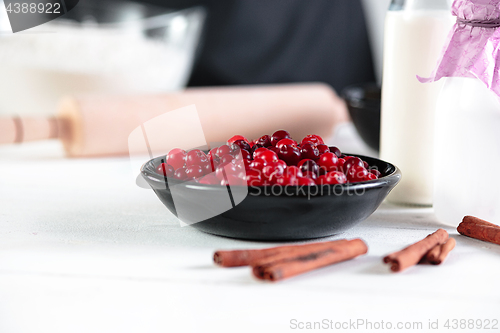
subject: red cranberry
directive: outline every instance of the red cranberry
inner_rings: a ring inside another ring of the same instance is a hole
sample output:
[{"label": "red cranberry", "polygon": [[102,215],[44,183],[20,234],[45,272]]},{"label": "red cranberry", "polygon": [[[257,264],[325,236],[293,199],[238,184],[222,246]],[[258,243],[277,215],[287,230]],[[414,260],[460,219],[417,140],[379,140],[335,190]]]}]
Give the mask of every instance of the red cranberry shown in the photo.
[{"label": "red cranberry", "polygon": [[184,180],[188,179],[188,177],[186,173],[186,168],[182,167],[177,169],[176,169],[174,173],[174,177],[180,180]]},{"label": "red cranberry", "polygon": [[[348,170],[346,175],[349,182],[354,183],[352,182],[357,182],[364,181],[366,176],[367,176],[368,172],[363,166],[357,165],[352,165]],[[347,163],[350,161],[346,162]]]},{"label": "red cranberry", "polygon": [[319,151],[320,155],[325,153],[330,152],[329,147],[327,145],[323,144],[319,144],[318,143],[317,148]]},{"label": "red cranberry", "polygon": [[339,148],[338,148],[334,146],[333,146],[329,148],[330,152],[334,153],[336,156],[340,158],[342,154]]},{"label": "red cranberry", "polygon": [[326,184],[343,184],[347,182],[347,179],[345,174],[341,172],[337,171],[333,171],[328,173],[325,175],[325,179]]},{"label": "red cranberry", "polygon": [[276,184],[283,186],[287,186],[289,185],[294,186],[298,185],[298,179],[295,177],[290,175],[286,175],[286,174],[281,177],[276,179]]},{"label": "red cranberry", "polygon": [[241,149],[237,146],[231,146],[231,150],[230,155],[231,155],[235,158],[237,158],[239,155],[241,151]]},{"label": "red cranberry", "polygon": [[171,165],[176,170],[184,166],[185,163],[186,153],[183,149],[175,148],[170,151],[167,155],[167,163]]},{"label": "red cranberry", "polygon": [[282,139],[275,145],[279,150],[282,146],[286,145],[290,145],[297,146],[297,142],[291,139]]},{"label": "red cranberry", "polygon": [[256,170],[251,170],[246,174],[245,178],[248,186],[263,186],[264,184],[263,180],[262,179],[260,171]]},{"label": "red cranberry", "polygon": [[220,179],[219,181],[213,174],[209,174],[204,176],[199,180],[200,185],[201,184],[215,185],[220,183]]},{"label": "red cranberry", "polygon": [[303,177],[309,178],[315,180],[319,177],[318,176],[316,173],[311,172],[307,171],[309,172],[303,172]]},{"label": "red cranberry", "polygon": [[274,166],[270,165],[265,165],[267,166],[263,167],[261,176],[266,179],[270,179],[274,174],[276,170],[275,170]]},{"label": "red cranberry", "polygon": [[285,168],[280,163],[276,162],[271,162],[271,163],[265,166],[262,170],[262,176],[267,179],[271,179],[271,177],[277,178],[283,175]]},{"label": "red cranberry", "polygon": [[204,174],[208,174],[216,170],[216,168],[212,166],[212,164],[208,162],[206,163],[201,165],[202,168],[204,172]]},{"label": "red cranberry", "polygon": [[368,171],[373,174],[378,178],[382,177],[381,176],[381,172],[375,169],[372,169]]},{"label": "red cranberry", "polygon": [[274,132],[272,136],[271,137],[271,145],[276,146],[276,145],[280,140],[285,139],[291,139],[290,133],[284,130],[279,130],[275,132]]},{"label": "red cranberry", "polygon": [[245,170],[249,168],[250,168],[250,164],[254,161],[249,159],[245,159],[243,160],[244,168]]},{"label": "red cranberry", "polygon": [[319,177],[315,179],[315,183],[318,185],[325,185],[327,184],[326,179],[326,175],[323,175],[319,176]]},{"label": "red cranberry", "polygon": [[302,159],[298,164],[299,169],[303,172],[301,173],[307,172],[311,172],[317,175],[319,175],[319,168],[317,164],[313,160],[309,159]]},{"label": "red cranberry", "polygon": [[286,168],[284,174],[289,176],[298,177],[303,177],[303,174],[301,170],[296,166],[290,166]]},{"label": "red cranberry", "polygon": [[246,176],[262,177],[262,170],[257,169],[253,168],[250,168],[250,169],[246,171]]},{"label": "red cranberry", "polygon": [[248,142],[243,140],[237,140],[232,143],[232,147],[230,147],[234,150],[238,148],[237,147],[241,150],[245,150],[250,151],[251,149],[251,148]]},{"label": "red cranberry", "polygon": [[214,148],[212,149],[208,152],[207,157],[211,160],[215,157],[217,157],[217,149],[219,148]]},{"label": "red cranberry", "polygon": [[271,142],[271,137],[269,135],[265,135],[261,137],[255,142],[258,144],[262,146],[263,147],[268,147],[272,145]]},{"label": "red cranberry", "polygon": [[278,155],[274,152],[268,149],[264,148],[259,148],[254,152],[253,157],[255,159],[260,159],[264,160],[268,162],[272,162],[278,160]]},{"label": "red cranberry", "polygon": [[246,175],[246,171],[244,170],[242,170],[238,172],[237,175],[239,178],[244,179],[245,179]]},{"label": "red cranberry", "polygon": [[304,177],[300,177],[298,178],[297,178],[299,187],[300,186],[312,186],[316,185],[315,181],[313,179]]},{"label": "red cranberry", "polygon": [[233,153],[233,149],[230,146],[226,145],[221,145],[223,146],[218,147],[216,151],[216,155],[219,157],[221,157],[228,154],[232,154]]},{"label": "red cranberry", "polygon": [[287,168],[287,164],[282,160],[278,159],[275,163],[280,166],[285,170]]},{"label": "red cranberry", "polygon": [[378,178],[375,174],[368,172],[364,179],[366,181],[370,180],[374,180]]},{"label": "red cranberry", "polygon": [[233,155],[229,154],[228,154],[221,156],[219,162],[217,166],[219,168],[224,166],[228,164],[233,162],[234,158]]},{"label": "red cranberry", "polygon": [[255,161],[254,159],[250,165],[250,168],[256,169],[262,171],[265,166],[268,165],[268,162],[264,160],[260,159],[256,159]]},{"label": "red cranberry", "polygon": [[338,161],[338,171],[342,171],[344,170],[345,160],[343,158],[339,158]]},{"label": "red cranberry", "polygon": [[274,173],[268,178],[263,177],[263,179],[267,180],[269,184],[273,185],[276,184],[277,179],[283,177],[284,174]]},{"label": "red cranberry", "polygon": [[236,135],[232,137],[227,141],[228,145],[230,145],[235,142],[239,140],[243,140],[244,141],[248,144],[249,143],[248,138],[247,140],[244,136],[238,135]]},{"label": "red cranberry", "polygon": [[253,154],[257,149],[262,148],[266,148],[264,147],[263,146],[259,144],[255,144],[250,151],[252,154],[253,156]]},{"label": "red cranberry", "polygon": [[209,153],[210,164],[212,169],[212,171],[216,171],[215,170],[220,163],[220,159],[216,154],[212,154],[213,149]]},{"label": "red cranberry", "polygon": [[[244,160],[236,158],[231,163],[236,166],[236,168],[240,171],[244,171],[246,169],[246,165],[248,164],[248,165],[252,162],[249,160]],[[247,163],[243,163],[246,161]]]},{"label": "red cranberry", "polygon": [[302,139],[301,144],[308,142],[312,143],[316,145],[320,144],[324,144],[323,140],[320,136],[311,134],[313,135],[308,135]]},{"label": "red cranberry", "polygon": [[186,166],[199,165],[201,165],[209,162],[208,158],[204,152],[198,149],[194,149],[190,151],[189,151],[186,156]]},{"label": "red cranberry", "polygon": [[278,155],[280,159],[281,159],[287,163],[287,165],[297,165],[298,163],[301,159],[301,155],[300,150],[296,146],[290,145],[286,145],[282,146]]},{"label": "red cranberry", "polygon": [[278,148],[273,146],[269,146],[268,148],[267,146],[267,149],[274,152],[278,155],[279,155],[280,148],[279,150]]},{"label": "red cranberry", "polygon": [[309,142],[305,142],[307,143],[302,144],[300,149],[301,151],[301,158],[304,159],[310,159],[315,160],[319,158],[320,152],[317,147],[313,144]]},{"label": "red cranberry", "polygon": [[321,170],[325,173],[332,171],[338,171],[338,157],[333,153],[329,153],[329,152],[321,155],[318,162],[319,165]]},{"label": "red cranberry", "polygon": [[363,161],[363,166],[366,167],[364,168],[368,170],[369,168],[369,164],[365,161]]},{"label": "red cranberry", "polygon": [[156,172],[160,175],[162,175],[165,177],[171,177],[174,175],[175,169],[170,165],[166,163],[162,163],[156,168]]},{"label": "red cranberry", "polygon": [[247,150],[241,150],[241,155],[244,160],[252,160],[252,154]]},{"label": "red cranberry", "polygon": [[205,174],[203,168],[199,165],[190,165],[185,168],[185,172],[187,180],[188,179],[193,179],[198,178],[204,175]]},{"label": "red cranberry", "polygon": [[346,157],[345,162],[343,169],[344,173],[347,175],[350,169],[354,166],[359,166],[363,168],[364,170],[364,164],[362,160],[360,158],[356,157],[350,157],[347,159]]},{"label": "red cranberry", "polygon": [[221,167],[217,168],[215,172],[215,176],[218,178],[216,179],[223,180],[225,176],[226,177],[231,174],[233,175],[237,175],[239,172],[238,168],[234,165],[232,164],[228,164],[223,167]]}]

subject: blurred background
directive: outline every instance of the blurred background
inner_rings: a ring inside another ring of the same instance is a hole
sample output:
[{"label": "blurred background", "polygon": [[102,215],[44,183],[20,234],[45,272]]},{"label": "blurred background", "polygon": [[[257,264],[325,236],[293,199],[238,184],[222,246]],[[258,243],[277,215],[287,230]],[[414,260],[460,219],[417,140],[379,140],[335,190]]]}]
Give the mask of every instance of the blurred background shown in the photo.
[{"label": "blurred background", "polygon": [[361,82],[374,81],[376,76],[380,77],[381,61],[382,24],[389,2],[384,0],[317,0],[313,1],[291,0],[251,1],[239,0],[148,0],[148,3],[180,9],[190,6],[205,6],[208,14],[199,57],[188,85],[212,85],[274,83],[319,81],[327,83],[338,91],[351,84]]},{"label": "blurred background", "polygon": [[375,80],[381,82],[383,30],[384,17],[391,0],[317,0],[313,1],[293,0],[252,1],[240,0],[146,0],[147,3],[179,9],[198,5],[205,6],[208,11],[205,33],[200,55],[189,84],[194,85],[255,83],[272,82],[320,81],[330,83],[338,92],[350,84]]},{"label": "blurred background", "polygon": [[86,0],[79,2],[75,8],[58,19],[18,33],[12,34],[3,2],[0,8],[0,41],[0,87],[2,94],[0,101],[0,113],[7,115],[49,115],[55,113],[59,99],[65,95],[96,93],[104,95],[118,93],[155,93],[178,90],[184,88],[189,78],[202,31],[206,11],[200,7],[176,11],[172,9],[129,1],[106,1]]},{"label": "blurred background", "polygon": [[7,33],[10,29],[3,3],[0,12],[0,58],[0,85],[3,95],[0,105],[0,114],[49,114],[54,112],[56,100],[62,95],[78,92],[154,92],[178,90],[186,86],[228,85],[319,81],[327,83],[339,92],[348,85],[364,82],[381,82],[383,21],[389,0],[266,0],[170,0],[106,1],[84,0],[73,10],[57,20],[15,35]]},{"label": "blurred background", "polygon": [[369,93],[376,99],[367,104],[376,111],[366,114],[365,91],[357,85],[369,83],[372,90],[381,84],[382,68],[383,22],[390,0],[167,0],[107,1],[84,0],[68,13],[53,21],[16,34],[11,34],[7,14],[2,2],[0,9],[0,87],[2,94],[0,101],[0,116],[49,116],[55,114],[60,97],[77,94],[136,94],[178,91],[188,87],[292,83],[297,82],[324,82],[347,100],[352,119],[365,142],[374,150],[378,149],[379,122],[379,96],[377,91]]}]

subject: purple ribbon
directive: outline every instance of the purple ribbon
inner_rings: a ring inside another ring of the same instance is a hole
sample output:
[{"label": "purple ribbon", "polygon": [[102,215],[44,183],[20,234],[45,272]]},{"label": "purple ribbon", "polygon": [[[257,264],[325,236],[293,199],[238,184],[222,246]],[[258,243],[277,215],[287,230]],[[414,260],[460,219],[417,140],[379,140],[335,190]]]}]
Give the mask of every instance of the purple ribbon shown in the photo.
[{"label": "purple ribbon", "polygon": [[500,27],[500,18],[493,20],[477,20],[479,19],[474,20],[470,20],[464,19],[457,17],[457,23],[459,24],[463,24],[475,27],[492,28],[496,28]]}]

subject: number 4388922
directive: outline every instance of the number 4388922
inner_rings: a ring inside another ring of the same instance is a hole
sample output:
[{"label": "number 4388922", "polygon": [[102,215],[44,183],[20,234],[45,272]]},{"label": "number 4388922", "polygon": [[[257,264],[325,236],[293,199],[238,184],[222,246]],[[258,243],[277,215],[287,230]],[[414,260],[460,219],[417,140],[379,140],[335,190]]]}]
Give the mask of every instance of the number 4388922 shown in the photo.
[{"label": "number 4388922", "polygon": [[453,330],[459,329],[492,330],[498,330],[499,328],[497,319],[479,319],[473,320],[475,319],[449,319],[445,321],[444,327],[448,329],[455,329]]},{"label": "number 4388922", "polygon": [[42,14],[40,13],[51,14],[60,14],[61,4],[56,2],[57,3],[9,3],[5,10],[10,14],[11,13],[19,14],[17,13],[30,13],[32,14],[37,13]]}]

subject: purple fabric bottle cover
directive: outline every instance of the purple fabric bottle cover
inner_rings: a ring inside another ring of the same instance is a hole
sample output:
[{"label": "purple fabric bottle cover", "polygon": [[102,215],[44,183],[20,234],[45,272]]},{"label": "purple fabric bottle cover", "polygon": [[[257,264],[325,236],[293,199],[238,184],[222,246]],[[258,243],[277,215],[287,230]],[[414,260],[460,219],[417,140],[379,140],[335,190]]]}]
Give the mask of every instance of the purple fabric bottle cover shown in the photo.
[{"label": "purple fabric bottle cover", "polygon": [[490,89],[500,97],[500,0],[455,0],[452,6],[452,14],[457,17],[457,21],[450,32],[448,39],[436,68],[429,78],[423,78],[417,75],[418,80],[423,83],[436,81],[443,77],[463,77],[478,78]]}]

